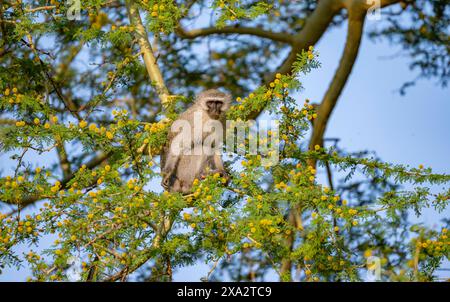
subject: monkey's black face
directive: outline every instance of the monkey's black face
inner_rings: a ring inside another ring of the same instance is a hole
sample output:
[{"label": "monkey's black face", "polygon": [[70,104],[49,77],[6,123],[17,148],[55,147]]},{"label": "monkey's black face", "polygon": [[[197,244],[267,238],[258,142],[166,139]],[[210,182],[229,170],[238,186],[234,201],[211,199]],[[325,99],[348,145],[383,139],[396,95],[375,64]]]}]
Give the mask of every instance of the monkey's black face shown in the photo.
[{"label": "monkey's black face", "polygon": [[222,111],[221,111],[223,104],[223,102],[218,100],[210,100],[212,101],[208,101],[206,104],[208,108],[208,112],[209,116],[215,119],[218,119]]}]

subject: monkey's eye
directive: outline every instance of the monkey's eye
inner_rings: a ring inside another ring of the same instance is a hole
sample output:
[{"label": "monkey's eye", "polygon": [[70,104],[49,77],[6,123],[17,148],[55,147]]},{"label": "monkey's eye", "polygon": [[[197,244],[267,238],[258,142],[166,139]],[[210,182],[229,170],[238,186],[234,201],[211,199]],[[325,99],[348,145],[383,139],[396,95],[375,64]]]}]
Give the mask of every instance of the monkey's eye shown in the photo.
[{"label": "monkey's eye", "polygon": [[215,110],[215,111],[220,110],[220,109],[222,105],[222,101],[214,100],[210,101],[209,101],[205,104],[207,104],[208,109]]}]

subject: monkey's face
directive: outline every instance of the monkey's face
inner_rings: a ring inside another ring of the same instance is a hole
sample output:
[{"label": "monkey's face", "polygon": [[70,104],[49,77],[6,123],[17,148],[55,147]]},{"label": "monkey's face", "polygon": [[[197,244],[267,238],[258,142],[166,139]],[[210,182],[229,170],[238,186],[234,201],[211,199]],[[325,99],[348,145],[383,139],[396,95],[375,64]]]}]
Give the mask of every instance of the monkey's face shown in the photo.
[{"label": "monkey's face", "polygon": [[211,118],[216,119],[218,119],[223,111],[223,101],[219,100],[210,100],[206,102],[206,103],[208,110],[208,114]]}]

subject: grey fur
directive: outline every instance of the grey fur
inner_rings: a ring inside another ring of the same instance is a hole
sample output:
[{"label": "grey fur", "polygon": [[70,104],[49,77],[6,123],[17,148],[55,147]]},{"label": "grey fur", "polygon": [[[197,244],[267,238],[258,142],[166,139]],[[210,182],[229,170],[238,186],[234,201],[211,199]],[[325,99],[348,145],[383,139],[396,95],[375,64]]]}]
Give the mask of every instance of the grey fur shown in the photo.
[{"label": "grey fur", "polygon": [[[168,142],[165,147],[161,156],[162,176],[162,185],[168,192],[179,192],[186,194],[191,192],[193,183],[196,178],[199,179],[212,173],[218,173],[228,179],[228,175],[225,170],[220,154],[208,155],[204,154],[198,155],[177,155],[172,152],[170,147],[174,139],[179,134],[171,130],[169,133]],[[192,130],[191,137],[193,139],[194,114],[202,112],[202,126],[209,121],[211,122],[218,121],[222,124],[223,129],[225,129],[225,115],[231,104],[231,96],[216,89],[213,89],[202,92],[197,96],[193,105],[180,115],[177,120],[186,120],[190,125]],[[201,140],[195,141],[191,139],[191,146],[202,146],[205,139],[211,132],[202,132]],[[207,103],[212,101],[216,108],[210,108]],[[216,110],[220,105],[220,111]]]}]

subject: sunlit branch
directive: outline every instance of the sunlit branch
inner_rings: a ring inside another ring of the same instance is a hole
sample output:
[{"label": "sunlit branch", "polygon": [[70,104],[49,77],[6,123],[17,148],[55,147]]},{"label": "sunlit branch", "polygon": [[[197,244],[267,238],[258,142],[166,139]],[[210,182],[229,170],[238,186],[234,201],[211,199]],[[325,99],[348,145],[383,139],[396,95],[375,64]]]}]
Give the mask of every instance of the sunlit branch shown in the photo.
[{"label": "sunlit branch", "polygon": [[164,81],[163,77],[153,52],[152,47],[148,39],[147,33],[144,27],[137,7],[132,0],[127,0],[126,5],[127,9],[130,20],[130,22],[134,27],[134,32],[139,44],[146,69],[151,80],[162,103],[163,104],[167,104],[169,99],[169,93]]}]

